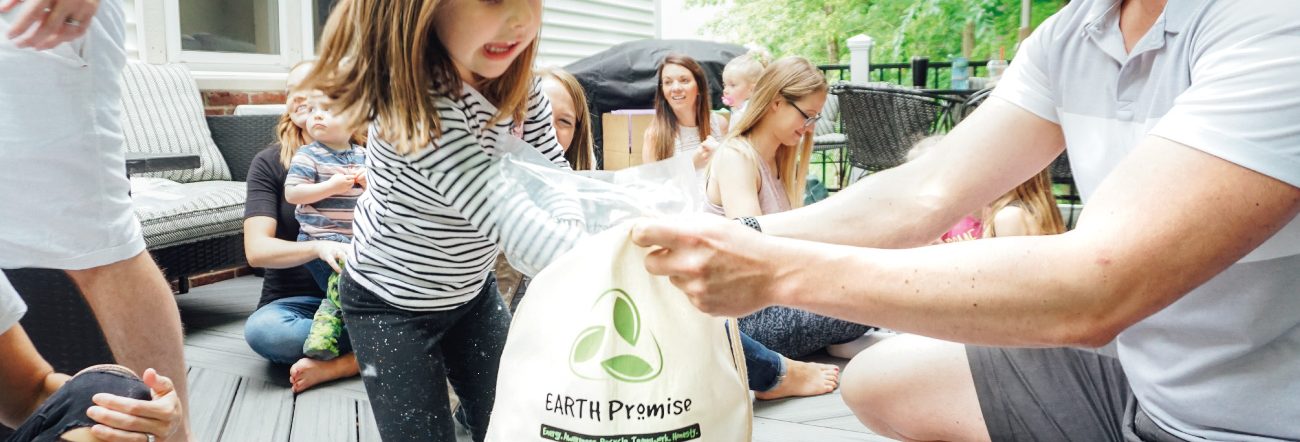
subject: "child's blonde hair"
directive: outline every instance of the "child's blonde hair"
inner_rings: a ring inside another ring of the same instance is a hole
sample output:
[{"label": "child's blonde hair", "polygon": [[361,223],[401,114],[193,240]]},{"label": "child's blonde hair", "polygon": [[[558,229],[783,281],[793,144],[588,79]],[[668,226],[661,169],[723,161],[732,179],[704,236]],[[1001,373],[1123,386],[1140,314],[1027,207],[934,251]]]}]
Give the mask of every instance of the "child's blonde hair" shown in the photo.
[{"label": "child's blonde hair", "polygon": [[[983,226],[983,237],[997,237],[994,218],[998,212],[1010,205],[1015,205],[1026,211],[1034,221],[1034,226],[1025,226],[1031,230],[1036,227],[1042,235],[1065,233],[1066,229],[1055,200],[1051,185],[1050,166],[1036,175],[1005,194],[981,210],[980,218]],[[918,141],[906,155],[906,160],[910,162],[922,156],[928,152],[943,139],[944,135],[934,135]]]},{"label": "child's blonde hair", "polygon": [[[335,106],[343,120],[353,127],[362,127],[373,121],[379,121],[378,135],[391,142],[400,155],[422,150],[441,134],[440,116],[430,91],[440,95],[459,95],[463,84],[447,50],[437,36],[434,24],[446,0],[348,0],[339,4],[330,16],[324,29],[319,60],[306,81],[306,86],[321,90],[334,99]],[[501,77],[484,80],[480,92],[499,110],[489,123],[494,124],[506,118],[522,120],[533,81],[532,66],[537,50],[538,39],[534,38]]]},{"label": "child's blonde hair", "polygon": [[576,78],[571,74],[559,68],[548,67],[539,69],[539,76],[552,79],[564,87],[574,105],[575,120],[574,125],[574,136],[565,152],[566,159],[574,170],[594,170],[593,157],[593,146],[592,125],[588,105],[583,88]]},{"label": "child's blonde hair", "polygon": [[981,215],[983,221],[983,237],[997,237],[996,227],[993,218],[998,212],[1010,205],[1017,205],[1028,213],[1036,225],[1032,226],[1024,226],[1032,231],[1035,226],[1042,235],[1048,235],[1064,233],[1066,229],[1058,208],[1051,186],[1050,166],[1005,194],[984,209]]},{"label": "child's blonde hair", "polygon": [[[730,131],[727,137],[747,136],[770,111],[773,103],[780,99],[794,102],[816,93],[824,93],[829,89],[824,76],[809,60],[799,57],[784,57],[772,63],[762,72],[748,108],[739,121]],[[813,131],[809,130],[804,135],[798,146],[781,145],[776,156],[778,173],[784,183],[791,207],[796,208],[803,205],[805,187],[813,140]]]},{"label": "child's blonde hair", "polygon": [[727,63],[723,70],[723,75],[730,73],[739,75],[751,84],[755,84],[763,72],[770,62],[771,56],[765,51],[761,49],[751,49],[750,51],[734,58]]},{"label": "child's blonde hair", "polygon": [[[276,127],[277,137],[279,148],[279,158],[282,164],[286,169],[290,166],[292,159],[298,148],[313,141],[305,130],[292,122],[293,104],[286,101],[286,109]],[[286,84],[286,100],[295,93],[303,90],[301,81],[299,84]],[[301,61],[290,68],[289,72],[291,76],[294,71],[304,66],[311,66],[312,61]]]}]

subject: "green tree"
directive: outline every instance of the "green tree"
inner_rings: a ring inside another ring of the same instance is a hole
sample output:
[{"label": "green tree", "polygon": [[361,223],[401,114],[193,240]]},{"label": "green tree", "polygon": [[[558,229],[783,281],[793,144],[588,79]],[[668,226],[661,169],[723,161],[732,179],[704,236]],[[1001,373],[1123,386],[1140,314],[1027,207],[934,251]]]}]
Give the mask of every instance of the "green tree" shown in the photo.
[{"label": "green tree", "polygon": [[[688,0],[687,6],[720,5],[723,11],[706,25],[706,29],[715,35],[737,43],[756,44],[766,48],[776,56],[801,55],[819,63],[846,63],[849,56],[845,41],[854,34],[867,34],[877,41],[872,57],[874,62],[901,62],[916,56],[927,56],[934,60],[947,60],[961,53],[962,32],[968,21],[974,24],[975,43],[971,58],[984,59],[996,56],[999,48],[1005,48],[1009,58],[1017,41],[1021,3],[1017,0]],[[1065,0],[1033,0],[1032,24],[1036,26],[1064,5]]]}]

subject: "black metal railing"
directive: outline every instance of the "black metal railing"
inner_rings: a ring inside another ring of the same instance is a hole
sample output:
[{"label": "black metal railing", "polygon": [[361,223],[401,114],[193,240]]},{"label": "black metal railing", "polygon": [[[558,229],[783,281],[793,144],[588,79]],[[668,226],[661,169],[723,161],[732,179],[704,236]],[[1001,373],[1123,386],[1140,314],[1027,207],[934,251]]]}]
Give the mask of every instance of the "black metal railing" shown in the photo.
[{"label": "black metal railing", "polygon": [[[910,63],[886,63],[872,64],[869,68],[868,78],[872,81],[886,82],[919,88],[938,89],[950,89],[952,61],[931,61],[925,57],[914,57]],[[830,82],[849,81],[850,77],[849,64],[826,64],[817,66]],[[969,62],[971,77],[975,77],[987,72],[988,60],[974,60]]]}]

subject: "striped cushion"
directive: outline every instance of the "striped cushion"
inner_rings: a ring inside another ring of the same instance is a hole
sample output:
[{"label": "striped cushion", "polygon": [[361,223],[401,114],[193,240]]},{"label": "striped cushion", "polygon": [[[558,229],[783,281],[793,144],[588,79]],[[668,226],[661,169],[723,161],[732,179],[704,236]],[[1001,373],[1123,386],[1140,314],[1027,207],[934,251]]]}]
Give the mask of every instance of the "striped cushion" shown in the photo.
[{"label": "striped cushion", "polygon": [[185,184],[158,178],[132,177],[133,204],[135,212],[142,225],[147,246],[152,249],[193,242],[216,237],[238,234],[242,228],[243,212],[246,195],[246,184],[242,182],[224,181],[211,181]]},{"label": "striped cushion", "polygon": [[200,156],[200,167],[196,169],[139,174],[139,176],[164,178],[183,183],[231,179],[230,170],[213,140],[206,122],[203,106],[196,83],[185,66],[177,64],[155,65],[133,61],[128,63],[123,73],[123,125],[126,152],[195,154]]}]

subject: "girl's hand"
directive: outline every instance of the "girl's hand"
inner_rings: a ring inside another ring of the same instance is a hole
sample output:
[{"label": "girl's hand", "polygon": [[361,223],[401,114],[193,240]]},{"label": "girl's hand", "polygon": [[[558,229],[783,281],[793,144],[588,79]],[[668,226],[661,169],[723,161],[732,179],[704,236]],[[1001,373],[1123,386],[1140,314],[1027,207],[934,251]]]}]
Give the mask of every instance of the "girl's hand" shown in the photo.
[{"label": "girl's hand", "polygon": [[149,435],[156,437],[158,441],[181,440],[183,436],[178,434],[184,414],[183,407],[170,379],[157,373],[153,368],[146,370],[141,380],[151,389],[153,400],[144,401],[103,393],[93,396],[93,402],[97,405],[87,409],[87,415],[100,424],[92,426],[92,434],[100,440],[108,442],[136,442],[150,439]]},{"label": "girl's hand", "polygon": [[[17,17],[7,35],[20,48],[32,48],[38,50],[46,50],[84,35],[89,27],[99,5],[99,0],[27,0],[26,9]],[[0,0],[0,12],[8,12],[16,6],[22,4],[25,0]]]},{"label": "girl's hand", "polygon": [[344,259],[348,253],[350,245],[341,242],[320,240],[322,241],[313,241],[314,246],[320,259],[326,263],[336,272],[343,272],[338,263]]}]

